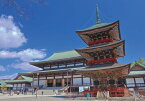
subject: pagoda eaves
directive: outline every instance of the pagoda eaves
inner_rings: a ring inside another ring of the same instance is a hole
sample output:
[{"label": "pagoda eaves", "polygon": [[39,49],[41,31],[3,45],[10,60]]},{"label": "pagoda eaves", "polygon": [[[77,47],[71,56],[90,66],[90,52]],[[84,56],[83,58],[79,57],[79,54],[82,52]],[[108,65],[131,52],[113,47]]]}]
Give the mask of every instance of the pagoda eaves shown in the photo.
[{"label": "pagoda eaves", "polygon": [[90,46],[97,45],[95,44],[108,43],[113,42],[121,40],[119,25],[119,21],[115,21],[117,22],[109,23],[98,23],[90,27],[80,31],[76,31],[76,32],[82,39],[82,41],[83,39],[85,43]]}]

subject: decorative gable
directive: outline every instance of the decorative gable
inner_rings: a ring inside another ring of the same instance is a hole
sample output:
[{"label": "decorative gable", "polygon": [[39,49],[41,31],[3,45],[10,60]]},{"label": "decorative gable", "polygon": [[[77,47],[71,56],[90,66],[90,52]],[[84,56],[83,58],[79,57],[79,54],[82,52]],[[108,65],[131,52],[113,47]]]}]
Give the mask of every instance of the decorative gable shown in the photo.
[{"label": "decorative gable", "polygon": [[145,70],[145,66],[138,63],[136,63],[131,67],[131,71],[136,71]]}]

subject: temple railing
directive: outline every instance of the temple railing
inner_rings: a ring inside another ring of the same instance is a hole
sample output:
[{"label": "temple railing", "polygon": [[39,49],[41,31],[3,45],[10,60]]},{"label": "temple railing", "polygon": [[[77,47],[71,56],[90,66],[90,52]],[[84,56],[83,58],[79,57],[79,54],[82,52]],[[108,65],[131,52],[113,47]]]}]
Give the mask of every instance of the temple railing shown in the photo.
[{"label": "temple railing", "polygon": [[111,38],[102,38],[104,39],[94,41],[90,41],[88,44],[88,45],[92,45],[101,43],[108,42],[113,42],[113,39]]},{"label": "temple railing", "polygon": [[103,63],[112,62],[113,63],[117,63],[117,60],[114,58],[108,58],[104,59],[94,60],[88,61],[88,65],[98,64]]}]

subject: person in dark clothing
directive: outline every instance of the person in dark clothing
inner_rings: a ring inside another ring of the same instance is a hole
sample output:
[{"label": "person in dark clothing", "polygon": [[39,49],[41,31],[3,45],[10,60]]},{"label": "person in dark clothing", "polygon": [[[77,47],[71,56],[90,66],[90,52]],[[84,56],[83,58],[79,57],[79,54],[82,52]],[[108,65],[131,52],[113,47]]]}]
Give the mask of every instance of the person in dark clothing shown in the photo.
[{"label": "person in dark clothing", "polygon": [[42,90],[42,96],[44,92]]}]

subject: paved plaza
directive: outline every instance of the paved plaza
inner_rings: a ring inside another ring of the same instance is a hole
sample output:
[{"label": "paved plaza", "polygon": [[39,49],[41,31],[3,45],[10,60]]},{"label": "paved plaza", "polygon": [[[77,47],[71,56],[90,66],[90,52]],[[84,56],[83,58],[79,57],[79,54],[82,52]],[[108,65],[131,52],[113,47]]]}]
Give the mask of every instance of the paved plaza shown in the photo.
[{"label": "paved plaza", "polygon": [[4,95],[0,95],[0,101],[141,101],[145,101],[145,99],[142,99],[136,98],[136,100],[133,98],[135,97],[128,97],[116,98],[112,98],[106,99],[108,100],[102,99],[96,100],[95,98],[89,99],[88,100],[85,98],[67,98],[63,96],[54,96],[50,95],[52,96],[44,95],[38,95],[36,99],[36,95],[16,95],[12,96]]}]

